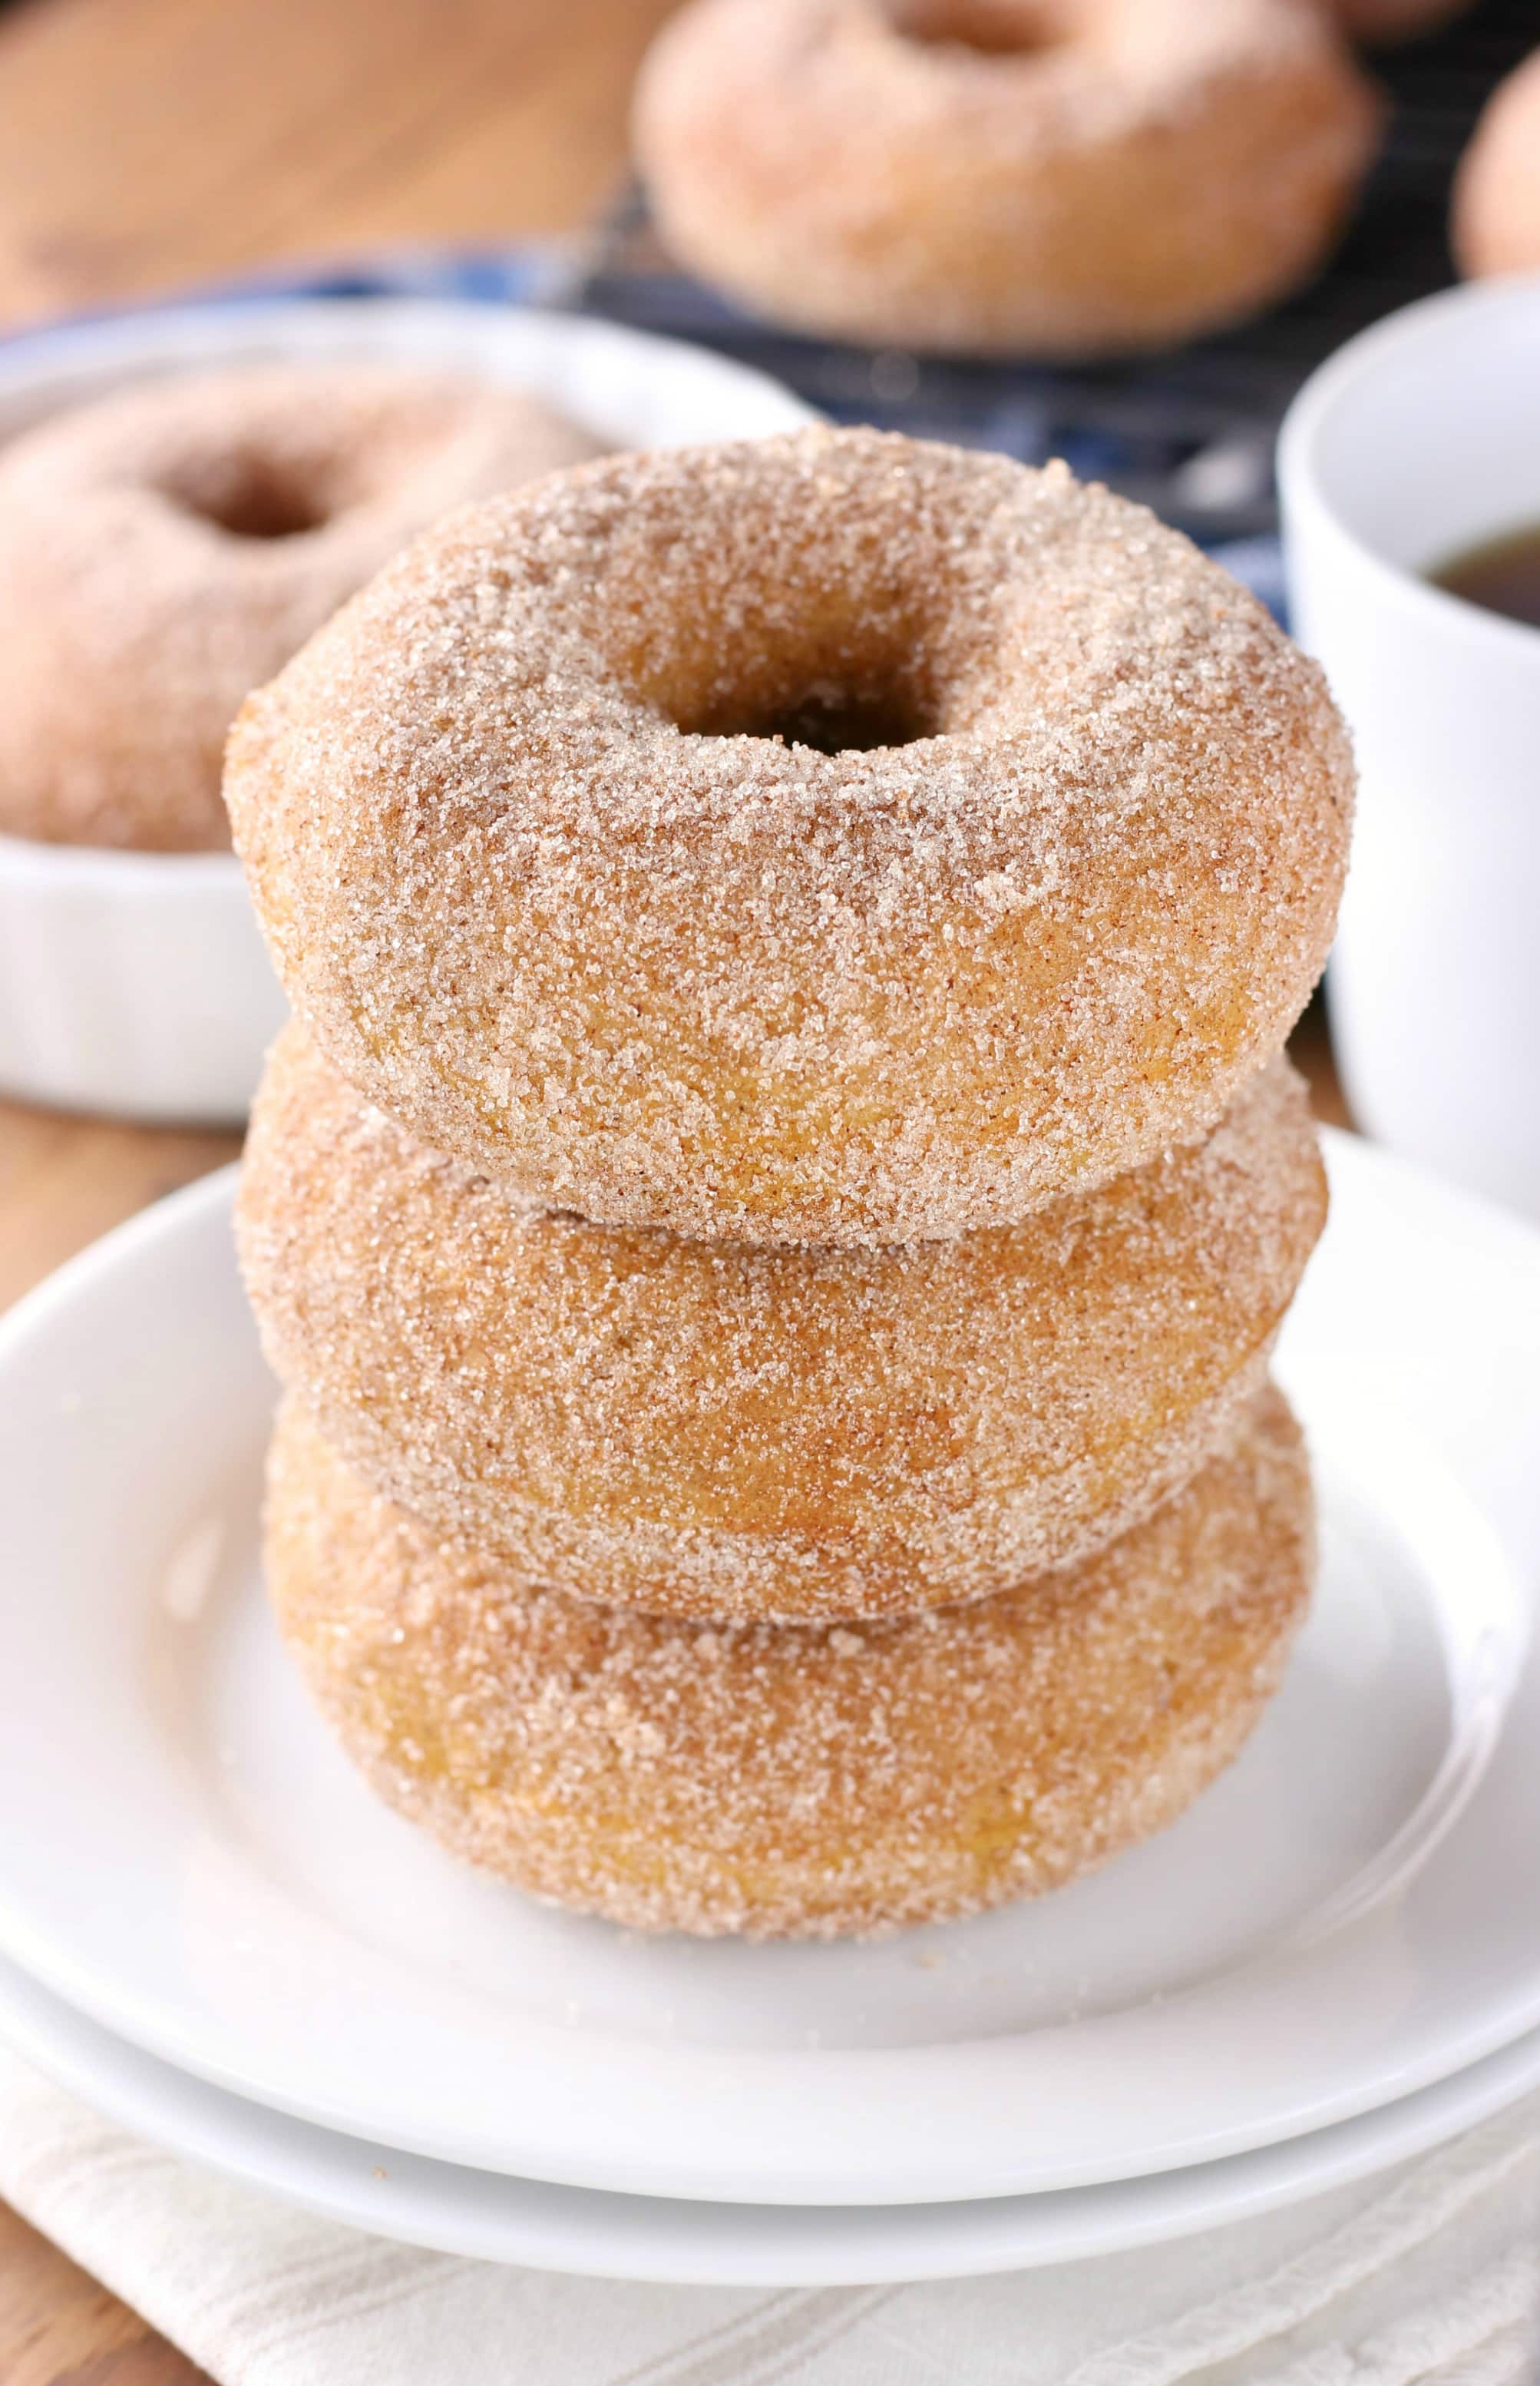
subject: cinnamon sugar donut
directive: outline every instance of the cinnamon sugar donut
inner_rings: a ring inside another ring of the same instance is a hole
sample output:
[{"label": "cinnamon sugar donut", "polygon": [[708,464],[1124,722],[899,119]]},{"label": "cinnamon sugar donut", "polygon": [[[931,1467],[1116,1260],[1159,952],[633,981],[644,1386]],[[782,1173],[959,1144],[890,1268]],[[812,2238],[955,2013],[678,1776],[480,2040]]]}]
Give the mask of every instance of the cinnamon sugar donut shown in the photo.
[{"label": "cinnamon sugar donut", "polygon": [[1290,291],[1315,269],[1339,231],[1374,144],[1381,109],[1322,10],[1293,0],[695,0],[667,22],[644,65],[633,114],[634,147],[664,241],[687,268],[754,310],[801,331],[911,349],[1094,356],[1166,345],[1246,316]]},{"label": "cinnamon sugar donut", "polygon": [[67,412],[19,439],[0,457],[0,833],[45,841],[184,851],[229,845],[219,785],[223,740],[239,704],[410,536],[453,505],[599,452],[597,443],[526,395],[470,382],[381,368],[253,367],[157,382]]},{"label": "cinnamon sugar donut", "polygon": [[1274,1689],[1308,1600],[1313,1560],[1309,1479],[1299,1435],[1281,1399],[1270,1391],[1244,1424],[1237,1443],[1145,1524],[1075,1570],[1045,1576],[986,1601],[895,1623],[806,1626],[686,1625],[518,1588],[490,1561],[432,1537],[345,1469],[296,1403],[284,1408],[270,1456],[267,1578],[283,1635],[343,1743],[384,1797],[461,1854],[542,1897],[644,1928],[827,1937],[958,1916],[1058,1885],[1173,1820],[1235,1753]]},{"label": "cinnamon sugar donut", "polygon": [[1289,1030],[1324,961],[1346,857],[1352,780],[1347,740],[1321,678],[1245,589],[1149,513],[1068,473],[870,432],[817,431],[757,442],[603,460],[452,518],[399,558],[244,710],[231,743],[226,793],[256,904],[294,1007],[342,1072],[425,1141],[532,1198],[592,1219],[758,1242],[895,1243],[1006,1223],[1203,1134]]},{"label": "cinnamon sugar donut", "polygon": [[1535,50],[1499,84],[1485,107],[1460,163],[1454,189],[1451,242],[1462,273],[1473,277],[1540,270],[1540,49]]},{"label": "cinnamon sugar donut", "polygon": [[1279,1061],[1242,1093],[1213,1136],[1009,1229],[878,1251],[699,1244],[657,1229],[606,1229],[533,1208],[422,1146],[357,1097],[294,1025],[279,1040],[255,1108],[238,1208],[244,1269],[269,1361],[347,1463],[438,1533],[466,1539],[519,1581],[678,1615],[803,1618],[895,1614],[995,1591],[1101,1545],[1146,1513],[1233,1434],[1323,1220],[1326,1191],[1302,1085]]}]

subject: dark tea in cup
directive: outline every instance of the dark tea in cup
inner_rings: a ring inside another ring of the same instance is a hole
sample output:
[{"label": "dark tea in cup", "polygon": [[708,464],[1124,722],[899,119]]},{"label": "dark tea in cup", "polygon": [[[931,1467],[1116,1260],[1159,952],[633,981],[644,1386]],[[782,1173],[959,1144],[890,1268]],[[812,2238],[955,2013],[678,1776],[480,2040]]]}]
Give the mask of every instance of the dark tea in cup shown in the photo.
[{"label": "dark tea in cup", "polygon": [[1540,628],[1540,522],[1461,551],[1428,575],[1434,584],[1473,604],[1522,623]]}]

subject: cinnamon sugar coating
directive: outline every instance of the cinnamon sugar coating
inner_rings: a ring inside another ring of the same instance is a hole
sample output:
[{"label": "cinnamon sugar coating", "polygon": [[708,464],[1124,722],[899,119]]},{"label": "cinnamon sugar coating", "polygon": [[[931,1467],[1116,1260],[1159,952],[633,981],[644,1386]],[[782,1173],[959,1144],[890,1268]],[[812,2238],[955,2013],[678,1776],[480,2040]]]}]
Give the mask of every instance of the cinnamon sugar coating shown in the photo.
[{"label": "cinnamon sugar coating", "polygon": [[384,368],[299,366],[179,375],[70,410],[16,440],[0,458],[0,833],[47,841],[176,851],[229,845],[219,784],[223,740],[241,701],[414,534],[447,509],[600,451],[596,442],[531,397],[481,383]]},{"label": "cinnamon sugar coating", "polygon": [[994,1592],[1099,1547],[1148,1512],[1234,1433],[1324,1218],[1325,1187],[1302,1085],[1282,1060],[1245,1089],[1212,1136],[1009,1228],[882,1251],[702,1244],[655,1229],[606,1229],[533,1208],[419,1143],[356,1095],[294,1023],[275,1047],[254,1111],[237,1212],[243,1266],[269,1360],[347,1463],[438,1533],[469,1541],[516,1582],[694,1617],[828,1618],[901,1614]]},{"label": "cinnamon sugar coating", "polygon": [[1270,1391],[1245,1422],[1237,1443],[1150,1519],[1093,1559],[988,1601],[895,1623],[808,1626],[685,1625],[517,1588],[492,1562],[432,1537],[343,1466],[296,1402],[283,1409],[269,1463],[268,1580],[283,1634],[342,1742],[384,1796],[455,1851],[541,1897],[647,1929],[827,1937],[957,1916],[1059,1884],[1173,1820],[1236,1752],[1277,1684],[1313,1574],[1312,1508],[1304,1448],[1283,1402]]},{"label": "cinnamon sugar coating", "polygon": [[1288,1032],[1325,960],[1346,861],[1353,780],[1346,738],[1321,676],[1240,585],[1148,513],[1069,474],[875,433],[816,431],[761,442],[603,460],[450,518],[388,567],[243,711],[231,741],[226,794],[256,903],[295,1009],[344,1075],[426,1142],[538,1201],[594,1219],[760,1243],[893,1244],[1006,1224],[1204,1134]]},{"label": "cinnamon sugar coating", "polygon": [[1289,0],[695,0],[667,22],[644,64],[633,112],[633,144],[663,237],[683,265],[750,308],[799,330],[907,349],[1094,357],[1170,345],[1257,311],[1307,278],[1337,235],[1376,143],[1382,109],[1322,8]]}]

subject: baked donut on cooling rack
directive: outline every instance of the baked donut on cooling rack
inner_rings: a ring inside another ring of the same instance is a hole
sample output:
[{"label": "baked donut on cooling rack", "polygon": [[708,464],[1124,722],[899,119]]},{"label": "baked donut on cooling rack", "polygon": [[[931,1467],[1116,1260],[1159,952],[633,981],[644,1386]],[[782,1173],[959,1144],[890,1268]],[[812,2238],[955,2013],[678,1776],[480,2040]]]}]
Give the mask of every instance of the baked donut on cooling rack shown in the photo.
[{"label": "baked donut on cooling rack", "polygon": [[1451,241],[1461,271],[1471,277],[1540,271],[1540,48],[1536,50],[1499,85],[1487,103],[1459,168],[1454,192]]},{"label": "baked donut on cooling rack", "polygon": [[664,26],[643,69],[633,115],[634,149],[665,243],[687,269],[751,309],[800,331],[896,348],[1090,358],[1167,345],[1254,313],[1308,278],[1338,233],[1375,143],[1381,109],[1323,9],[1295,0],[695,0]]},{"label": "baked donut on cooling rack", "polygon": [[1075,1569],[1039,1576],[993,1599],[907,1620],[820,1626],[685,1624],[517,1587],[489,1560],[441,1540],[350,1474],[295,1401],[282,1410],[270,1462],[267,1527],[268,1584],[283,1635],[343,1744],[385,1798],[462,1855],[543,1898],[645,1928],[824,1938],[959,1915],[1058,1885],[1173,1820],[1236,1753],[1275,1687],[1308,1601],[1313,1565],[1312,1499],[1302,1443],[1283,1401],[1271,1390],[1242,1422],[1236,1442],[1145,1523]]},{"label": "baked donut on cooling rack", "polygon": [[242,1262],[269,1360],[345,1462],[439,1534],[470,1541],[513,1581],[682,1616],[803,1619],[905,1614],[998,1590],[1080,1557],[1134,1524],[1234,1433],[1322,1223],[1326,1190],[1302,1084],[1280,1060],[1243,1090],[1211,1136],[1008,1228],[877,1251],[699,1243],[657,1229],[605,1228],[532,1206],[423,1146],[360,1099],[295,1023],[278,1041],[254,1111],[238,1206]]},{"label": "baked donut on cooling rack", "polygon": [[607,459],[452,517],[396,559],[244,708],[231,742],[226,794],[256,905],[294,1008],[342,1074],[425,1142],[545,1206],[705,1237],[882,1246],[1008,1223],[1203,1136],[1287,1035],[1325,961],[1346,863],[1353,782],[1347,740],[1321,675],[1243,587],[1149,513],[1068,473],[871,432],[819,430],[758,442]]},{"label": "baked donut on cooling rack", "polygon": [[409,537],[451,507],[600,451],[598,443],[530,396],[489,384],[384,367],[257,366],[160,380],[67,412],[16,440],[0,458],[0,833],[43,841],[172,851],[228,847],[229,826],[219,792],[223,741],[240,703]]}]

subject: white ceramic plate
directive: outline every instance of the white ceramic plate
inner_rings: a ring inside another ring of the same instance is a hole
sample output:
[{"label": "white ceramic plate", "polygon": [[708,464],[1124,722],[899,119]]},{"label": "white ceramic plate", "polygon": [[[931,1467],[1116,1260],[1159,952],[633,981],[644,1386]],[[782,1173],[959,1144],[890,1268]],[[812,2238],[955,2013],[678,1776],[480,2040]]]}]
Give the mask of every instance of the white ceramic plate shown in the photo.
[{"label": "white ceramic plate", "polygon": [[1127,2182],[980,2202],[857,2207],[713,2204],[543,2184],[432,2161],[319,2128],[220,2091],[119,2040],[0,1959],[0,2034],[56,2081],[137,2135],[328,2218],[439,2252],[545,2269],[682,2285],[851,2286],[1010,2271],[1127,2250],[1234,2222],[1373,2174],[1481,2122],[1540,2083],[1540,2034],[1532,2035],[1440,2083],[1352,2121],[1248,2154]]},{"label": "white ceramic plate", "polygon": [[1434,1449],[1469,1442],[1492,1494],[1534,1485],[1540,1425],[1540,1237],[1356,1146],[1333,1140],[1334,1221],[1290,1329],[1285,1374],[1313,1435],[1324,1497],[1325,1567],[1317,1613],[1283,1692],[1239,1764],[1175,1829],[1064,1892],[976,1922],[840,1948],[650,1940],[544,1909],[455,1865],[369,1796],[313,1719],[267,1620],[255,1573],[256,1477],[269,1396],[231,1258],[228,1180],[195,1187],[78,1259],[0,1330],[0,1950],[123,2037],[251,2100],[416,2154],[575,2185],[752,2203],[899,2204],[1066,2188],[1218,2159],[1343,2120],[1446,2077],[1540,2024],[1540,1679],[1500,1550]]},{"label": "white ceramic plate", "polygon": [[[230,855],[154,856],[0,840],[0,1094],[75,1108],[160,1120],[235,1120],[244,1115],[267,1047],[285,1008],[248,906],[239,867]],[[665,446],[788,430],[816,419],[803,402],[760,373],[708,352],[609,324],[468,302],[296,299],[147,310],[89,325],[50,329],[0,344],[0,445],[45,417],[131,383],[235,362],[389,362],[454,370],[537,392],[614,446]]]}]

